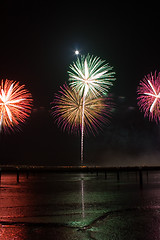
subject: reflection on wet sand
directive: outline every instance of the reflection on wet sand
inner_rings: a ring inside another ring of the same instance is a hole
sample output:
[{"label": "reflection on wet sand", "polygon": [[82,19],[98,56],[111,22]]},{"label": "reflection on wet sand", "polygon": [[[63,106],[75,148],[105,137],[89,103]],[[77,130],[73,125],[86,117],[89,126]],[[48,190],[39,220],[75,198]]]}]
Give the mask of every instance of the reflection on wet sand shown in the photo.
[{"label": "reflection on wet sand", "polygon": [[16,176],[12,174],[3,175],[0,187],[0,239],[3,240],[15,240],[58,239],[64,240],[71,239],[100,239],[115,240],[113,239],[127,240],[129,236],[132,239],[141,239],[150,240],[152,236],[155,239],[159,239],[160,205],[160,172],[157,172],[144,174],[143,181],[143,189],[139,185],[139,181],[137,181],[137,174],[133,172],[131,173],[121,173],[119,181],[113,173],[107,174],[107,180],[100,174],[98,175],[86,173],[76,174],[65,174],[39,173],[30,176],[26,179],[26,175],[21,174],[20,179],[20,183],[16,183]]}]

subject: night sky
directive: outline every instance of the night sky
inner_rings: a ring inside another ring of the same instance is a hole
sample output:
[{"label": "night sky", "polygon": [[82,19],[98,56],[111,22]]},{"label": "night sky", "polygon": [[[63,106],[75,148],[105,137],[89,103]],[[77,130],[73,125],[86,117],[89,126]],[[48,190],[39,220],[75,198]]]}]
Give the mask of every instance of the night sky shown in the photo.
[{"label": "night sky", "polygon": [[116,1],[104,5],[93,2],[89,6],[79,1],[64,5],[63,2],[50,4],[45,1],[33,1],[31,6],[27,1],[15,3],[15,1],[0,1],[0,28],[1,32],[0,43],[0,79],[12,79],[24,84],[32,94],[34,101],[33,111],[30,118],[20,132],[7,135],[1,135],[1,164],[65,165],[80,165],[80,137],[63,133],[56,125],[50,114],[50,103],[61,85],[69,81],[67,72],[69,64],[76,60],[74,52],[77,48],[81,54],[89,53],[100,57],[110,63],[116,73],[116,81],[110,91],[113,96],[116,107],[110,125],[105,127],[96,137],[90,135],[85,138],[85,164],[103,165],[110,164],[114,161],[121,165],[125,163],[138,165],[141,156],[152,156],[149,161],[154,164],[160,149],[160,135],[159,126],[143,118],[143,114],[138,111],[136,90],[139,82],[145,75],[156,70],[160,72],[160,42],[159,25],[160,21],[159,6],[151,3],[136,4],[130,3],[117,5]]}]

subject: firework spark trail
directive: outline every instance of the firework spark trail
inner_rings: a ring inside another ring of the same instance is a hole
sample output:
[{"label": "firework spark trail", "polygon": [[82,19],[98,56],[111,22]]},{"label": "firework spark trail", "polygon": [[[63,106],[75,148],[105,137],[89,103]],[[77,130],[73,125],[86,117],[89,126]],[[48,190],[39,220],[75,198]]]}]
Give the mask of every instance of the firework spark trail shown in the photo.
[{"label": "firework spark trail", "polygon": [[105,61],[101,60],[100,58],[91,56],[89,54],[85,57],[86,56],[81,56],[80,60],[79,57],[76,62],[71,65],[70,66],[70,71],[68,71],[69,75],[70,84],[81,96],[83,100],[82,118],[81,137],[81,165],[83,165],[83,156],[84,134],[84,115],[85,103],[85,99],[88,94],[97,97],[104,94],[109,91],[108,90],[111,85],[112,87],[112,81],[116,80],[115,79],[114,76],[115,72],[112,72],[113,67],[110,67],[107,62],[107,64],[104,64]]},{"label": "firework spark trail", "polygon": [[138,97],[138,105],[141,111],[143,111],[145,117],[148,116],[150,120],[160,121],[160,73],[156,74],[156,71],[154,75],[152,75],[152,73],[147,75],[141,82],[140,80],[140,84],[137,91],[139,96]]},{"label": "firework spark trail", "polygon": [[83,147],[84,143],[84,118],[85,104],[85,96],[86,98],[85,94],[83,97],[82,112],[82,117],[81,132],[81,165],[83,165],[83,149],[84,145]]},{"label": "firework spark trail", "polygon": [[[85,108],[85,100],[89,89],[87,84],[86,86],[85,84],[84,93],[82,99],[83,103],[82,104],[82,117],[81,132],[81,165],[83,165],[83,161],[84,149],[84,118],[85,114],[84,116]],[[86,78],[88,75],[88,70],[86,66],[85,68],[87,69],[85,72]],[[88,64],[86,62],[85,66]]]},{"label": "firework spark trail", "polygon": [[24,88],[24,85],[20,86],[18,82],[6,79],[4,83],[3,79],[1,82],[0,91],[0,130],[1,132],[3,127],[5,131],[9,129],[13,131],[15,127],[19,128],[19,124],[25,122],[26,118],[28,118],[30,113],[32,101],[32,97],[30,93]]}]

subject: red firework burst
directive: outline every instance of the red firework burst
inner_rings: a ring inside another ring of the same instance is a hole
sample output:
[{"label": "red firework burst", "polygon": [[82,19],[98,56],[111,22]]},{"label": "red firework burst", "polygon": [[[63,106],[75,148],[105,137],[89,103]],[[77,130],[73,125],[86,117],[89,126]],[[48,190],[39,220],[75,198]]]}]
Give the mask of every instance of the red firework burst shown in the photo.
[{"label": "red firework burst", "polygon": [[160,73],[156,74],[156,71],[153,76],[152,73],[145,76],[143,80],[141,82],[140,80],[140,85],[139,85],[137,90],[138,96],[138,105],[141,111],[143,111],[145,117],[148,116],[150,120],[155,120],[156,122],[160,121]]},{"label": "red firework burst", "polygon": [[25,122],[25,121],[29,116],[31,111],[32,101],[32,97],[30,93],[26,90],[24,85],[19,85],[19,82],[14,81],[5,79],[7,80],[3,81],[1,81],[0,90],[0,132],[3,128],[5,130],[3,131],[10,130],[19,129],[21,124]]}]

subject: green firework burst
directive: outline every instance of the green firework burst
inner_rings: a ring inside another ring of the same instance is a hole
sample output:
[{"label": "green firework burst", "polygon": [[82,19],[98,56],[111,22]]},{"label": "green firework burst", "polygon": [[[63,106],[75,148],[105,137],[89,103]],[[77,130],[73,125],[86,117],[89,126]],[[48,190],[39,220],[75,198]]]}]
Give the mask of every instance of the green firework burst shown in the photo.
[{"label": "green firework burst", "polygon": [[86,56],[82,55],[81,57],[77,59],[78,60],[69,66],[70,70],[68,71],[69,75],[69,79],[71,87],[77,91],[81,96],[85,96],[88,94],[92,94],[95,96],[106,94],[111,86],[113,85],[112,83],[115,79],[114,74],[115,76],[115,72],[112,71],[113,67],[109,66],[109,63],[105,63],[105,60],[101,60],[100,57],[96,57],[88,55]]}]

